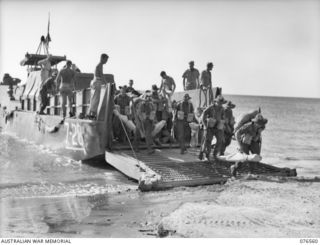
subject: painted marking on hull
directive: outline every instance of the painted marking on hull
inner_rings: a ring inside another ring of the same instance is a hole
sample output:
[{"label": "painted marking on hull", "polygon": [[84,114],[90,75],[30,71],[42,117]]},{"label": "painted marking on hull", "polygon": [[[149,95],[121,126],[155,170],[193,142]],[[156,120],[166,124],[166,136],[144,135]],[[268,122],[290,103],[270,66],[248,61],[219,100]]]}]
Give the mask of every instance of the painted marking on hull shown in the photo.
[{"label": "painted marking on hull", "polygon": [[66,149],[76,150],[80,150],[85,152],[83,136],[80,123],[75,122],[65,122],[66,128],[67,128],[66,141]]}]

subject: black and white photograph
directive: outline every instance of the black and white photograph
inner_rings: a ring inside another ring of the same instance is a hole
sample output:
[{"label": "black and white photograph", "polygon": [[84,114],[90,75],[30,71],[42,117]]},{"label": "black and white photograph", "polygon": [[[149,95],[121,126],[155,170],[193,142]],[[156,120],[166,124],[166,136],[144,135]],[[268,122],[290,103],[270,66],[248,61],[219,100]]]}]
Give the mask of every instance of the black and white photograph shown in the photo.
[{"label": "black and white photograph", "polygon": [[230,241],[237,245],[244,237],[247,244],[264,242],[282,244],[318,244],[320,234],[320,0],[314,0],[46,0],[0,0],[0,244],[76,244],[113,242],[115,238],[143,238],[135,241],[149,242],[163,238],[172,243],[177,238],[207,238],[203,242],[210,244]]}]

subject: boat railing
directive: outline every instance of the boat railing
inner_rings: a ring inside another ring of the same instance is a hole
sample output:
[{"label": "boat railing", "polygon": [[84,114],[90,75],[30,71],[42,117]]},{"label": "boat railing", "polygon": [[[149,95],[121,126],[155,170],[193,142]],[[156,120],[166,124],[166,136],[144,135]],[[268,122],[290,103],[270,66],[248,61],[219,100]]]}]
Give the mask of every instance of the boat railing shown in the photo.
[{"label": "boat railing", "polygon": [[[76,115],[76,117],[81,117],[81,115],[85,115],[89,114],[90,98],[90,90],[91,89],[88,88],[84,89],[73,92],[72,107],[72,113]],[[50,100],[49,105],[46,110],[46,114],[51,115],[60,115],[61,113],[61,104],[60,95],[56,95],[51,97],[50,96]]]},{"label": "boat railing", "polygon": [[[90,87],[90,83],[93,77],[93,74],[85,73],[77,73],[75,84],[76,91],[73,92],[72,105],[72,112],[77,118],[81,118],[89,114],[90,101],[91,93]],[[40,101],[37,97],[39,96],[26,96],[21,99],[21,109],[27,111],[39,111],[41,106]],[[44,112],[48,115],[61,115],[61,102],[60,95],[59,94],[53,95],[49,98],[49,104]],[[114,82],[113,74],[105,74],[104,76],[108,82]],[[105,90],[105,85],[102,85],[102,90]],[[104,94],[102,91],[101,96]]]},{"label": "boat railing", "polygon": [[[73,92],[72,105],[72,113],[74,113],[77,117],[81,116],[80,114],[84,115],[89,114],[90,98],[90,88],[80,90],[76,91]],[[54,95],[49,98],[49,104],[46,109],[45,113],[48,115],[60,115],[61,113],[61,102],[60,95]],[[27,98],[21,100],[21,108],[22,110],[31,111],[39,111],[40,109],[40,101],[35,98]]]}]

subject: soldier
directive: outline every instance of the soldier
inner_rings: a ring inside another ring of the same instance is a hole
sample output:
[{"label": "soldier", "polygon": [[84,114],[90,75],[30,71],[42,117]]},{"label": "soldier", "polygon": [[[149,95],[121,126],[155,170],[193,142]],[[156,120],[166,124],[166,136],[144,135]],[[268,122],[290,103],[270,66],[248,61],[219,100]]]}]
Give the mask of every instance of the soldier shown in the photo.
[{"label": "soldier", "polygon": [[189,100],[192,98],[188,95],[190,94],[185,94],[182,102],[178,103],[177,106],[177,111],[175,119],[177,128],[178,139],[180,146],[180,153],[183,154],[186,152],[185,140],[187,140],[190,142],[191,135],[191,131],[189,123],[193,121],[194,119],[194,109],[192,104]]},{"label": "soldier", "polygon": [[231,143],[232,138],[234,130],[235,120],[232,109],[233,109],[237,106],[230,101],[228,101],[224,110],[225,119],[224,132],[224,142],[223,146],[221,150],[221,155],[224,155],[226,147],[228,147]]},{"label": "soldier", "polygon": [[260,155],[261,151],[261,134],[264,129],[265,129],[265,125],[267,124],[268,120],[264,118],[261,114],[257,114],[254,119],[250,120],[252,121],[243,125],[236,131],[235,136],[240,148],[240,151],[246,154],[253,153],[251,154],[256,154]]},{"label": "soldier", "polygon": [[199,157],[202,161],[204,152],[208,160],[211,150],[211,143],[214,135],[216,138],[216,142],[213,154],[215,158],[221,151],[222,145],[224,141],[223,133],[224,121],[224,110],[222,106],[226,102],[221,94],[214,100],[214,104],[208,107],[204,110],[202,118],[202,122],[204,127],[204,133],[201,146]]},{"label": "soldier", "polygon": [[66,105],[67,99],[68,97],[69,113],[70,117],[73,117],[74,115],[72,111],[72,106],[73,92],[75,89],[75,82],[74,84],[75,73],[71,68],[72,63],[69,59],[66,63],[66,68],[63,68],[58,74],[57,79],[56,77],[57,88],[59,89],[62,101],[61,104],[64,119],[66,116]]},{"label": "soldier", "polygon": [[197,142],[196,141],[197,146],[200,145],[201,145],[203,134],[203,126],[202,121],[203,109],[198,107],[195,113],[195,118],[194,123],[196,123],[199,127],[198,126],[198,131],[196,136]]},{"label": "soldier", "polygon": [[129,93],[135,91],[135,89],[133,87],[133,83],[134,83],[132,79],[130,79],[129,82],[129,86],[127,88],[127,92]]},{"label": "soldier", "polygon": [[214,96],[213,98],[212,85],[212,76],[211,72],[214,66],[213,67],[213,63],[209,62],[207,65],[207,69],[201,72],[200,84],[199,107],[201,107],[201,97],[203,92],[205,100],[203,106],[207,106],[208,99],[207,97],[209,93],[209,104],[210,106],[213,102]]},{"label": "soldier", "polygon": [[155,111],[156,109],[152,101],[151,95],[151,91],[147,90],[144,95],[138,98],[134,101],[134,105],[136,128],[135,136],[134,141],[134,146],[137,152],[138,148],[139,140],[141,136],[145,136],[145,139],[148,151],[148,155],[154,153],[154,149],[152,147],[153,140],[152,139],[152,132],[154,124],[155,116]]},{"label": "soldier", "polygon": [[151,94],[152,100],[153,102],[156,107],[156,118],[158,122],[162,120],[162,115],[165,108],[165,100],[160,94],[159,96],[158,90],[159,90],[156,84],[152,85],[152,96]]},{"label": "soldier", "polygon": [[39,114],[41,115],[45,114],[44,111],[46,107],[47,107],[49,103],[49,99],[48,95],[49,93],[54,94],[55,90],[56,90],[55,83],[55,79],[57,75],[57,73],[55,70],[50,77],[40,86],[39,94],[40,102],[40,109]]},{"label": "soldier", "polygon": [[126,93],[127,91],[127,87],[126,85],[124,86],[119,86],[120,92],[119,94],[115,96],[114,101],[115,105],[118,105],[119,110],[120,114],[124,115],[128,115],[129,114],[129,110],[130,98]]},{"label": "soldier", "polygon": [[194,67],[194,61],[190,61],[189,64],[189,69],[185,71],[183,75],[182,74],[183,80],[183,87],[185,91],[189,90],[198,89],[200,85],[199,84],[199,75],[200,77],[199,71],[195,68]]},{"label": "soldier", "polygon": [[[115,106],[121,115],[125,115],[129,117],[130,115],[129,104],[130,106],[130,97],[126,94],[127,90],[127,86],[120,86],[120,92],[119,94],[115,96],[114,100]],[[116,116],[114,117],[113,118],[113,125],[114,135],[116,138],[117,136],[119,140],[124,141],[126,136],[123,130],[124,130],[120,121],[119,122],[119,118]]]},{"label": "soldier", "polygon": [[41,81],[43,82],[47,80],[49,78],[51,70],[51,65],[52,55],[48,54],[46,58],[42,60],[38,61],[38,65],[42,66],[41,67]]},{"label": "soldier", "polygon": [[[246,123],[241,126],[236,130],[235,135],[237,141],[240,148],[239,151],[248,155],[249,155],[251,151],[251,154],[256,154],[260,155],[261,151],[261,141],[262,143],[261,134],[262,132],[265,128],[265,126],[268,121],[267,119],[263,118],[263,116],[259,113],[249,122]],[[238,168],[244,164],[244,163],[240,162],[236,162],[235,164],[230,167],[231,174],[236,177],[238,169]],[[255,163],[253,162],[249,162],[248,165],[250,173],[252,173],[254,168]]]},{"label": "soldier", "polygon": [[101,86],[102,84],[106,84],[106,81],[103,74],[103,65],[107,63],[109,56],[106,54],[101,54],[99,63],[96,67],[94,73],[94,77],[90,84],[91,90],[90,109],[89,118],[92,119],[96,119],[97,117],[97,113],[98,107],[100,100]]},{"label": "soldier", "polygon": [[175,90],[176,86],[176,85],[173,78],[167,75],[165,71],[162,71],[160,74],[160,75],[162,78],[161,84],[160,87],[160,91],[165,98],[166,98],[168,102],[168,106],[171,111],[172,109],[172,107],[171,98]]}]

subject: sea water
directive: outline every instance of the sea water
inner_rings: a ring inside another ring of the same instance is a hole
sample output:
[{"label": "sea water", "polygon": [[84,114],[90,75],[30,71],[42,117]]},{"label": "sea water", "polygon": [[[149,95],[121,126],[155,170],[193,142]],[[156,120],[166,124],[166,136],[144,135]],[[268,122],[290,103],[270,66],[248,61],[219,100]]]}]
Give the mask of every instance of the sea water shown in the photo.
[{"label": "sea water", "polygon": [[[263,115],[269,120],[263,133],[262,152],[263,162],[283,167],[296,168],[299,176],[313,177],[314,176],[320,176],[320,99],[300,98],[274,97],[250,96],[225,96],[226,98],[233,101],[236,105],[234,112],[236,119],[242,114],[260,107]],[[234,141],[229,150],[234,151],[237,145]]]},{"label": "sea water", "polygon": [[[53,230],[61,226],[66,227],[70,224],[77,223],[90,214],[92,208],[97,200],[95,196],[106,198],[114,193],[129,190],[136,191],[137,185],[118,172],[101,159],[84,163],[57,154],[42,146],[35,145],[8,135],[0,134],[0,212],[1,216],[0,229],[0,236],[36,236],[43,234],[47,236]],[[311,177],[320,176],[320,99],[247,96],[225,95],[226,99],[232,101],[236,106],[234,113],[236,119],[242,114],[260,107],[264,116],[269,120],[263,133],[262,152],[263,162],[282,167],[297,168],[298,176]],[[237,150],[237,145],[234,140],[226,153],[232,153]],[[66,228],[61,229],[66,233]]]}]

